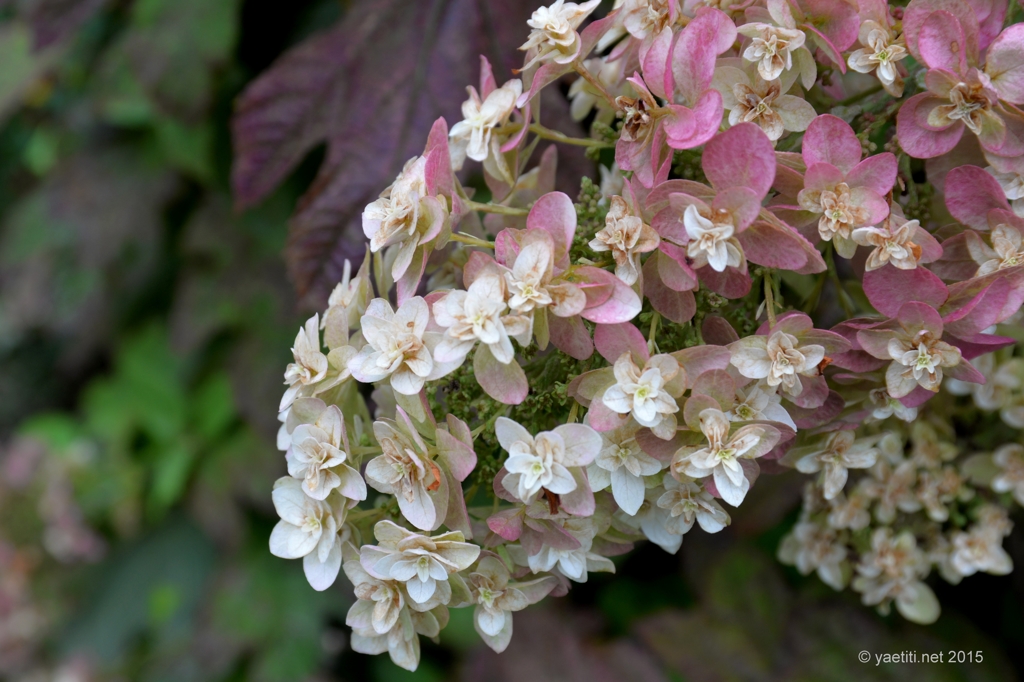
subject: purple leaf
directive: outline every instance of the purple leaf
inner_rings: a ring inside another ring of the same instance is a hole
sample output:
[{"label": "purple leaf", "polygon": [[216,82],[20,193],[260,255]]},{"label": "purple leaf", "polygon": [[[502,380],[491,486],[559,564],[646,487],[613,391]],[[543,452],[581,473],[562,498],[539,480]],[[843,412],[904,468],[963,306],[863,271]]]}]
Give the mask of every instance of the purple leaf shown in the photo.
[{"label": "purple leaf", "polygon": [[647,342],[642,333],[637,327],[630,323],[611,324],[598,324],[595,329],[594,342],[598,351],[605,360],[612,364],[625,352],[631,353],[638,364],[642,365],[649,357]]}]

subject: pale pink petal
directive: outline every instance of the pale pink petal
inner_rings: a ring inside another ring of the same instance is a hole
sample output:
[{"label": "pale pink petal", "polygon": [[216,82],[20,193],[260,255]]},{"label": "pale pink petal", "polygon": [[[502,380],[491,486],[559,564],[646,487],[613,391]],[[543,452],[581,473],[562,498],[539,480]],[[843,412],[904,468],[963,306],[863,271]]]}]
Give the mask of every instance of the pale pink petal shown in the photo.
[{"label": "pale pink petal", "polygon": [[931,68],[941,68],[957,73],[964,73],[966,69],[965,37],[963,29],[956,17],[946,11],[937,11],[931,13],[924,21],[918,34],[918,49],[925,64]]},{"label": "pale pink petal", "polygon": [[670,98],[679,95],[691,106],[695,105],[701,94],[709,88],[714,74],[715,61],[718,55],[731,47],[736,38],[736,26],[721,10],[701,8],[697,13],[696,17],[681,31],[672,48],[670,57],[673,88],[666,82],[666,89]]},{"label": "pale pink petal", "polygon": [[952,150],[958,143],[963,133],[964,125],[958,122],[942,130],[933,130],[926,127],[923,122],[927,121],[928,112],[935,107],[943,105],[947,101],[928,93],[922,93],[912,97],[901,106],[897,115],[897,135],[902,149],[914,158],[931,158],[940,156]]},{"label": "pale pink petal", "polygon": [[861,145],[850,125],[838,117],[826,114],[817,117],[807,128],[802,143],[802,156],[808,168],[817,163],[828,163],[840,169],[844,174],[849,172],[860,162],[862,153]]},{"label": "pale pink petal", "polygon": [[729,187],[746,187],[752,189],[759,198],[766,195],[774,180],[776,164],[773,145],[758,125],[751,123],[741,123],[716,136],[705,145],[702,161],[704,172],[715,189],[721,191]]},{"label": "pale pink petal", "polygon": [[873,190],[880,196],[885,196],[894,186],[897,174],[897,161],[895,155],[889,152],[884,152],[869,157],[857,164],[846,176],[846,182],[851,187],[866,187]]},{"label": "pale pink petal", "polygon": [[498,361],[486,346],[480,345],[474,356],[474,374],[477,381],[489,396],[505,404],[515,405],[521,403],[525,398],[529,390],[528,382],[521,366],[516,362],[505,364]]},{"label": "pale pink petal", "polygon": [[553,237],[555,253],[555,265],[556,273],[568,267],[568,253],[575,235],[577,220],[575,208],[570,198],[562,192],[551,192],[540,197],[531,209],[527,219],[527,229],[532,230],[537,229],[547,231]]},{"label": "pale pink petal", "polygon": [[991,43],[986,56],[985,71],[1002,100],[1017,105],[1024,104],[1024,24],[1018,23],[1007,28]]},{"label": "pale pink petal", "polygon": [[631,323],[622,323],[618,324],[597,324],[594,335],[594,343],[601,356],[610,363],[614,364],[623,353],[628,352],[634,355],[638,365],[642,366],[650,356],[646,340],[641,331]]},{"label": "pale pink petal", "polygon": [[1001,187],[994,177],[981,168],[975,166],[965,165],[953,169],[947,174],[945,183],[946,205],[951,215],[962,223],[979,230],[988,231],[989,227],[987,216],[991,209],[1011,210],[1009,204]]}]

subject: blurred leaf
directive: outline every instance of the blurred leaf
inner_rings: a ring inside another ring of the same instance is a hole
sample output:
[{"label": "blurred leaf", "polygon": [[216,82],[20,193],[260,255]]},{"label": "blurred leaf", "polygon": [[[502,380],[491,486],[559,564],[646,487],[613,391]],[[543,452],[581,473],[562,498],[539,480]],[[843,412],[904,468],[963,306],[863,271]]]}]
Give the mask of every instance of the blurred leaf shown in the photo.
[{"label": "blurred leaf", "polygon": [[31,45],[32,39],[29,29],[22,22],[10,22],[0,26],[0,63],[3,67],[0,71],[0,120],[5,119],[14,107],[18,105],[44,71],[53,65],[58,55],[56,51],[50,50],[37,54],[33,54]]},{"label": "blurred leaf", "polygon": [[[206,538],[193,527],[180,519],[164,525],[143,540],[114,554],[96,572],[89,598],[62,639],[61,648],[64,655],[81,650],[102,663],[113,663],[141,635],[149,633],[160,639],[175,639],[188,635],[189,624],[201,602],[215,557],[215,550]],[[166,600],[168,590],[174,590],[178,605],[167,619],[159,622],[152,618],[152,603]]]},{"label": "blurred leaf", "polygon": [[32,28],[34,37],[34,50],[41,50],[67,37],[106,4],[108,0],[17,0],[19,13],[28,21]]},{"label": "blurred leaf", "polygon": [[326,294],[340,278],[345,257],[359,260],[364,240],[358,225],[363,207],[389,185],[407,159],[422,152],[429,128],[439,115],[456,122],[467,85],[479,81],[479,54],[488,55],[499,74],[509,73],[521,58],[522,27],[537,4],[534,0],[507,0],[499,5],[481,0],[430,0],[412,3],[401,0],[355,0],[337,26],[292,49],[247,88],[239,99],[232,127],[236,152],[232,181],[238,206],[254,206],[272,190],[315,144],[328,142],[327,158],[293,218],[287,254],[290,274],[300,294],[326,298]]},{"label": "blurred leaf", "polygon": [[239,0],[138,0],[132,7],[131,28],[124,40],[123,49],[137,78],[146,92],[165,111],[186,120],[194,120],[206,110],[211,100],[214,70],[226,61],[237,40]]},{"label": "blurred leaf", "polygon": [[193,420],[199,435],[206,440],[211,441],[221,435],[232,422],[235,416],[234,400],[229,379],[225,373],[219,372],[209,378],[198,387],[190,402]]},{"label": "blurred leaf", "polygon": [[196,454],[187,444],[178,442],[168,447],[159,449],[153,468],[153,481],[148,502],[150,511],[154,516],[159,517],[181,497]]},{"label": "blurred leaf", "polygon": [[211,156],[213,133],[211,126],[206,122],[196,125],[185,125],[169,118],[161,118],[157,120],[155,129],[158,142],[169,164],[182,172],[205,184],[213,183],[214,175]]}]

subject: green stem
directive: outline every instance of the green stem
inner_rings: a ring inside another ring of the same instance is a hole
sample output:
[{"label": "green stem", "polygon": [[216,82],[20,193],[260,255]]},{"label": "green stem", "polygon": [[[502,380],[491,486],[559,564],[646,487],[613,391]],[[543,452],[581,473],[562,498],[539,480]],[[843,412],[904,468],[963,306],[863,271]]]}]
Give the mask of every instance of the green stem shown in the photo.
[{"label": "green stem", "polygon": [[475,246],[483,248],[494,249],[495,247],[493,243],[489,241],[477,238],[472,236],[459,233],[452,233],[450,239],[454,241],[466,244],[471,246]]},{"label": "green stem", "polygon": [[529,130],[540,138],[576,146],[603,148],[610,148],[614,146],[613,144],[606,142],[589,138],[577,138],[566,135],[558,131],[552,130],[536,123],[530,125]]},{"label": "green stem", "polygon": [[[510,207],[497,204],[476,202],[466,199],[461,200],[469,210],[513,216],[525,216],[530,212],[526,209]],[[458,241],[463,241],[463,239],[456,239],[456,235],[453,233],[452,238]],[[463,238],[467,235],[461,235]]]},{"label": "green stem", "polygon": [[576,61],[573,65],[576,72],[582,77],[606,99],[613,109],[618,110],[619,107],[615,99],[605,88],[600,82],[580,61]]},{"label": "green stem", "polygon": [[845,314],[848,318],[853,316],[853,306],[848,294],[842,284],[835,266],[833,252],[834,250],[832,242],[829,242],[826,250],[826,259],[829,276],[833,284],[837,291],[837,296]]},{"label": "green stem", "polygon": [[766,310],[770,327],[774,328],[776,324],[775,305],[775,301],[771,275],[771,271],[766,269],[763,276],[764,282],[764,289],[766,306]]}]

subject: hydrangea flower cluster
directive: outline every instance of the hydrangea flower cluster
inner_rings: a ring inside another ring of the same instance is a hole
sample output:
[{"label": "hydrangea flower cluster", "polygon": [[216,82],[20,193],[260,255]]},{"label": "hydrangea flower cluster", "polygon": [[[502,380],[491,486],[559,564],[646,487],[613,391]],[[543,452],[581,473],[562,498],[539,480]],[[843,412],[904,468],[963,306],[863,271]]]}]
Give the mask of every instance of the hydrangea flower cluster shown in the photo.
[{"label": "hydrangea flower cluster", "polygon": [[[869,604],[926,624],[938,616],[939,604],[925,580],[933,568],[952,583],[979,571],[1000,574],[1013,569],[1000,544],[1011,528],[1006,509],[1024,498],[1024,362],[995,327],[1017,322],[1024,287],[1024,24],[1005,28],[1007,4],[996,0],[913,0],[904,9],[876,0],[757,0],[740,4],[670,0],[620,0],[605,18],[591,16],[599,4],[557,1],[536,11],[524,29],[524,66],[501,86],[484,57],[478,87],[469,87],[460,122],[436,121],[423,150],[362,214],[368,253],[354,277],[348,267],[325,312],[300,329],[286,373],[279,444],[289,473],[275,484],[273,500],[281,519],[269,541],[274,555],[301,560],[311,586],[323,591],[344,571],[357,597],[348,615],[353,648],[416,669],[421,636],[437,638],[453,608],[472,608],[480,637],[498,653],[510,643],[515,612],[547,596],[557,597],[645,539],[676,553],[695,523],[710,534],[724,529],[759,477],[792,468],[810,477],[800,520],[782,544],[779,558],[841,590],[849,584]],[[582,177],[579,204],[554,188],[555,149],[532,161],[542,139],[582,147],[602,165],[600,186]],[[577,139],[545,126],[539,93],[571,76],[571,111],[592,133]],[[956,413],[1006,422],[987,455],[950,424]],[[460,181],[470,169],[483,174],[487,189],[472,190]]]}]

